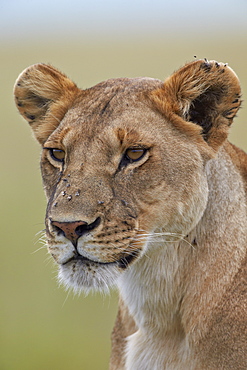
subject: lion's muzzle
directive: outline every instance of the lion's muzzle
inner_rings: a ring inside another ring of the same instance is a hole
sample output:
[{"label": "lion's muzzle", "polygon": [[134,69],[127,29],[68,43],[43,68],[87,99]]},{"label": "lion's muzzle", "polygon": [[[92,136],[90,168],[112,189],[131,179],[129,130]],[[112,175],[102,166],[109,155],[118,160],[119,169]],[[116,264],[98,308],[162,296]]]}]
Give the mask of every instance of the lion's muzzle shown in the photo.
[{"label": "lion's muzzle", "polygon": [[104,219],[98,216],[94,221],[90,223],[85,221],[78,220],[74,221],[58,221],[49,216],[48,225],[48,232],[51,238],[49,238],[49,250],[53,257],[59,265],[66,265],[72,262],[80,261],[80,264],[89,264],[109,266],[115,264],[123,270],[138,257],[140,250],[132,245],[134,239],[134,235],[129,234],[130,230],[126,226],[119,229],[118,227],[104,227]]}]

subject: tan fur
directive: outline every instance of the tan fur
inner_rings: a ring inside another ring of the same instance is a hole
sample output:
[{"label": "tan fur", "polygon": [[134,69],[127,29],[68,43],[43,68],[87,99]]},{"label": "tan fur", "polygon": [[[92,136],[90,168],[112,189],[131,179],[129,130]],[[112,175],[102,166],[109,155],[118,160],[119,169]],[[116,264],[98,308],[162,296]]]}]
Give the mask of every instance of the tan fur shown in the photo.
[{"label": "tan fur", "polygon": [[228,130],[240,105],[240,88],[237,76],[227,65],[213,61],[199,60],[185,65],[163,82],[147,78],[108,80],[86,90],[81,90],[63,74],[51,66],[39,64],[27,68],[17,80],[14,91],[18,109],[31,126],[37,139],[43,146],[41,166],[43,180],[48,202],[46,218],[46,228],[48,249],[59,266],[59,279],[69,288],[87,293],[92,290],[106,291],[112,286],[117,286],[120,293],[119,311],[112,336],[111,370],[192,370],[247,369],[246,240],[247,221],[246,212],[247,174],[247,155],[227,141]]}]

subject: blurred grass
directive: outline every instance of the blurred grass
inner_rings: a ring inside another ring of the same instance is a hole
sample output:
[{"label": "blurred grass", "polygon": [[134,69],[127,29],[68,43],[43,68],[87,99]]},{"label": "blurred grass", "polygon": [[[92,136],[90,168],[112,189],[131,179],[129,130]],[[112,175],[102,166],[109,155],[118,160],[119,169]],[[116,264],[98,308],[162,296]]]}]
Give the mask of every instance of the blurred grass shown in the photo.
[{"label": "blurred grass", "polygon": [[[0,370],[82,369],[89,370],[107,370],[110,351],[110,334],[116,313],[117,296],[113,293],[110,298],[103,298],[98,295],[87,297],[73,297],[57,286],[55,267],[48,257],[45,249],[38,242],[39,236],[34,236],[42,229],[45,209],[45,203],[39,171],[39,147],[32,138],[28,126],[17,113],[12,96],[13,84],[19,73],[28,65],[39,62],[51,63],[63,71],[83,88],[88,87],[107,78],[127,76],[148,76],[163,79],[187,61],[192,60],[194,56],[228,62],[238,75],[242,84],[244,98],[246,94],[246,69],[247,61],[246,38],[223,36],[212,38],[154,38],[114,42],[100,40],[91,42],[81,39],[61,42],[51,41],[24,42],[22,46],[14,43],[2,43],[0,65],[1,130],[0,141],[1,190],[0,194],[1,208],[1,264],[0,273],[1,295],[0,320]],[[231,141],[246,150],[247,110],[242,109],[231,131]]]}]

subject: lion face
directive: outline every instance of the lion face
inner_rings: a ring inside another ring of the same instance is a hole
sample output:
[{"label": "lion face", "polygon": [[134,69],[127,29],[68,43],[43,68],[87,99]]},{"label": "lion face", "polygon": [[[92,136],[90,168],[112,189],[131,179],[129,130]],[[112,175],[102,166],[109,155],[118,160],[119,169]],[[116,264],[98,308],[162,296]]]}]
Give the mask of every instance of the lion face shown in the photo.
[{"label": "lion face", "polygon": [[[115,94],[116,85],[109,91],[108,83],[100,87],[102,91],[91,108],[91,98],[87,101],[83,99],[83,109],[80,101],[68,112],[61,123],[44,144],[41,166],[45,189],[47,190],[48,204],[46,221],[48,248],[60,268],[60,277],[65,283],[78,289],[105,289],[117,281],[117,277],[146,254],[148,249],[158,247],[158,243],[151,245],[152,236],[157,230],[176,236],[176,240],[187,234],[197,221],[204,209],[207,197],[207,189],[203,173],[203,160],[198,150],[187,138],[183,139],[180,134],[174,134],[172,127],[136,95],[128,97],[133,87],[129,81],[123,82],[114,81],[121,84],[121,93]],[[119,101],[123,102],[120,110]],[[107,104],[107,109],[102,108]]]},{"label": "lion face", "polygon": [[[160,81],[151,79],[119,79],[107,81],[87,90],[80,90],[65,76],[50,66],[38,65],[30,68],[21,75],[16,84],[16,100],[20,111],[31,124],[37,138],[43,147],[41,163],[42,178],[48,201],[46,216],[46,229],[48,249],[59,267],[59,278],[67,286],[72,287],[77,291],[88,291],[92,289],[105,290],[117,283],[118,277],[161,246],[155,235],[162,234],[164,240],[179,240],[188,234],[199,221],[206,207],[208,191],[206,177],[204,171],[206,161],[212,156],[217,143],[210,144],[201,136],[200,117],[195,111],[200,104],[199,99],[190,111],[188,99],[177,101],[177,95],[173,101],[170,89],[161,104],[161,94],[165,94],[164,86]],[[45,81],[38,92],[37,79]],[[197,123],[189,122],[189,115],[196,117]],[[208,138],[212,128],[208,126]],[[200,65],[196,64],[198,71],[202,69]]]}]

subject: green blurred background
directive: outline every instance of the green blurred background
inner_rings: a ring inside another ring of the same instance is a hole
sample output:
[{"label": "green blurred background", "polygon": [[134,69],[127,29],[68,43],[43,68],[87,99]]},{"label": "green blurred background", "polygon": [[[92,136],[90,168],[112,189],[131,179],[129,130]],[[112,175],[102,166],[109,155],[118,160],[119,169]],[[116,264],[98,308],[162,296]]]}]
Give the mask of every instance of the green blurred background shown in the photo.
[{"label": "green blurred background", "polygon": [[[68,369],[107,370],[110,352],[110,335],[117,309],[117,293],[105,298],[97,294],[86,297],[78,297],[64,291],[56,282],[56,268],[39,239],[43,224],[45,203],[39,171],[39,147],[32,137],[29,127],[17,113],[12,96],[13,85],[18,75],[25,67],[38,62],[52,63],[84,88],[108,78],[146,76],[163,79],[187,61],[193,60],[194,56],[226,62],[235,70],[241,80],[244,100],[246,95],[247,37],[247,3],[243,0],[215,2],[211,0],[205,2],[176,0],[171,3],[159,0],[147,1],[93,0],[89,3],[82,1],[9,1],[1,0],[0,5],[0,59],[1,133],[0,138],[1,184],[1,247],[0,270],[1,297],[0,312],[0,370],[64,370]],[[231,141],[247,150],[246,134],[247,130],[247,109],[241,109],[231,131]]]}]

